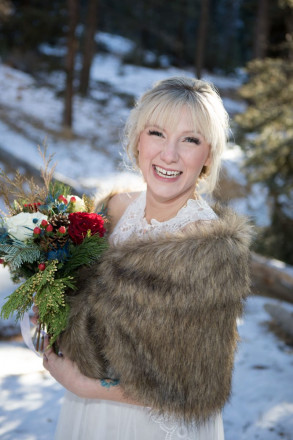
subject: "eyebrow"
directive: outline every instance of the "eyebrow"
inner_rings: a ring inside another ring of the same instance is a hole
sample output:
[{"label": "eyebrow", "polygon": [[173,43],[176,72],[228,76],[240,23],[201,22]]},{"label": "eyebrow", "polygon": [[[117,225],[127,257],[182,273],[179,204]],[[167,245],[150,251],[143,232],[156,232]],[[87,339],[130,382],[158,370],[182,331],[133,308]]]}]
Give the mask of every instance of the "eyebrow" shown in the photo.
[{"label": "eyebrow", "polygon": [[[192,130],[187,130],[181,133],[184,135],[189,134],[198,135],[203,137],[202,133],[200,132],[199,132]],[[163,131],[165,131],[165,128],[162,127],[156,124],[148,124],[144,127],[147,128],[152,127],[157,128]]]}]

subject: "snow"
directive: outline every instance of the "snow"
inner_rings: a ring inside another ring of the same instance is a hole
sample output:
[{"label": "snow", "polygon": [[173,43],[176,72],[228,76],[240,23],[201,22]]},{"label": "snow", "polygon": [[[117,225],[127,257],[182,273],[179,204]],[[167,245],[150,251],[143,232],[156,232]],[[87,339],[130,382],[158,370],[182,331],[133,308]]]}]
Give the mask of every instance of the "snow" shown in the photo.
[{"label": "snow", "polygon": [[[293,350],[267,329],[266,323],[270,318],[264,307],[265,303],[278,304],[293,312],[293,305],[281,301],[261,297],[253,296],[248,299],[244,316],[238,324],[241,341],[236,356],[233,379],[232,396],[223,413],[226,440],[260,440],[293,439],[293,395],[292,391],[293,371]],[[64,392],[61,386],[53,380],[42,366],[42,359],[26,348],[23,342],[15,341],[11,342],[0,342],[0,384],[0,438],[4,440],[52,440]],[[0,274],[1,283],[0,298],[0,306],[4,298],[14,287],[9,280],[9,272],[1,267]]]},{"label": "snow", "polygon": [[[0,64],[0,105],[4,110],[0,115],[0,149],[28,162],[37,168],[41,167],[41,159],[37,152],[37,145],[46,141],[49,153],[54,155],[53,161],[57,161],[56,174],[69,182],[78,190],[92,193],[108,191],[114,184],[122,185],[138,189],[144,186],[141,177],[130,168],[124,166],[125,155],[121,148],[123,137],[122,129],[131,105],[150,85],[163,78],[176,75],[192,76],[192,71],[171,67],[156,69],[126,65],[121,62],[121,56],[133,48],[133,43],[120,37],[100,33],[97,39],[112,52],[95,56],[91,76],[92,88],[89,98],[83,99],[77,96],[74,100],[74,137],[70,139],[62,135],[61,123],[63,103],[57,92],[63,89],[64,76],[63,72],[55,72],[43,78],[42,86],[30,75]],[[224,411],[224,420],[226,440],[260,440],[293,439],[293,394],[292,390],[293,374],[293,350],[268,330],[265,323],[271,319],[264,308],[264,303],[278,303],[292,312],[293,306],[280,301],[262,297],[253,296],[248,299],[244,317],[238,324],[241,340],[236,356],[232,396]],[[52,440],[64,391],[43,368],[42,361],[19,340],[0,341],[0,438],[4,440]],[[254,185],[247,197],[230,201],[238,211],[251,216],[258,225],[267,224],[269,216],[266,202],[267,190],[259,185]],[[224,167],[230,178],[245,186],[246,181],[241,172],[243,153],[240,147],[231,142],[224,156]],[[206,75],[204,77],[222,90],[234,89],[241,84],[242,76]],[[5,297],[16,288],[10,281],[8,271],[0,265],[0,308]],[[243,110],[245,104],[225,97],[224,102],[228,112],[233,113]],[[12,334],[19,331],[11,318],[8,322],[0,319],[0,333]],[[44,47],[42,51],[59,56],[63,54],[62,47],[56,48]],[[271,263],[274,267],[281,265],[283,271],[292,270],[273,259]],[[4,205],[0,199],[0,209]]]},{"label": "snow", "polygon": [[118,35],[113,35],[103,32],[99,32],[96,36],[95,38],[96,42],[101,43],[107,48],[107,50],[116,55],[122,55],[126,54],[132,50],[133,50],[135,46],[134,42],[133,42],[128,39]]}]

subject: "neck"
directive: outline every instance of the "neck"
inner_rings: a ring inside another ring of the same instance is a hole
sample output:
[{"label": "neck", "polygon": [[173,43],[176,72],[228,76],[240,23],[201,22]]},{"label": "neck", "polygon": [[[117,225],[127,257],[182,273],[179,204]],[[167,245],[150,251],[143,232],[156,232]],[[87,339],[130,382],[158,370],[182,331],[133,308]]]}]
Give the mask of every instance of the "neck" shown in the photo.
[{"label": "neck", "polygon": [[196,196],[193,188],[192,191],[180,195],[174,199],[166,200],[161,200],[155,197],[147,190],[146,194],[146,198],[145,217],[148,223],[153,219],[161,222],[166,221],[176,216],[179,210],[186,204],[189,199],[195,199]]}]

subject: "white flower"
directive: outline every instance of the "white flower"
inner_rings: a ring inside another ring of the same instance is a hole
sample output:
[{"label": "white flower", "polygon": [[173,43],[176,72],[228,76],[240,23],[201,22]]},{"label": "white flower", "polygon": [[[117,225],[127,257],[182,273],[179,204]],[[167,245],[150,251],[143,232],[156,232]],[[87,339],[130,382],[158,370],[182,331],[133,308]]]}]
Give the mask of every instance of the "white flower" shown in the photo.
[{"label": "white flower", "polygon": [[75,195],[69,195],[65,198],[68,200],[69,203],[72,196],[73,197],[75,198],[75,202],[72,203],[72,206],[70,210],[72,212],[82,212],[86,211],[86,207],[84,201],[79,197]]},{"label": "white flower", "polygon": [[7,229],[10,236],[19,240],[23,241],[29,238],[33,235],[33,231],[35,227],[40,225],[40,224],[43,219],[47,220],[47,216],[38,212],[34,213],[20,213],[14,216],[5,219],[5,225]]}]

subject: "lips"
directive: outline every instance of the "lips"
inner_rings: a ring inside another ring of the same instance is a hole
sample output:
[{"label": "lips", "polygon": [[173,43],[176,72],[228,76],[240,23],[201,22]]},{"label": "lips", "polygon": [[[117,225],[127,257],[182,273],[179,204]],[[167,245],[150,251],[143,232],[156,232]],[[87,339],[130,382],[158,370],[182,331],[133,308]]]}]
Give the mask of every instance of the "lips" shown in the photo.
[{"label": "lips", "polygon": [[153,165],[153,168],[156,174],[160,177],[166,178],[169,179],[173,179],[177,177],[183,173],[181,171],[173,170],[167,170],[163,168],[156,165]]}]

